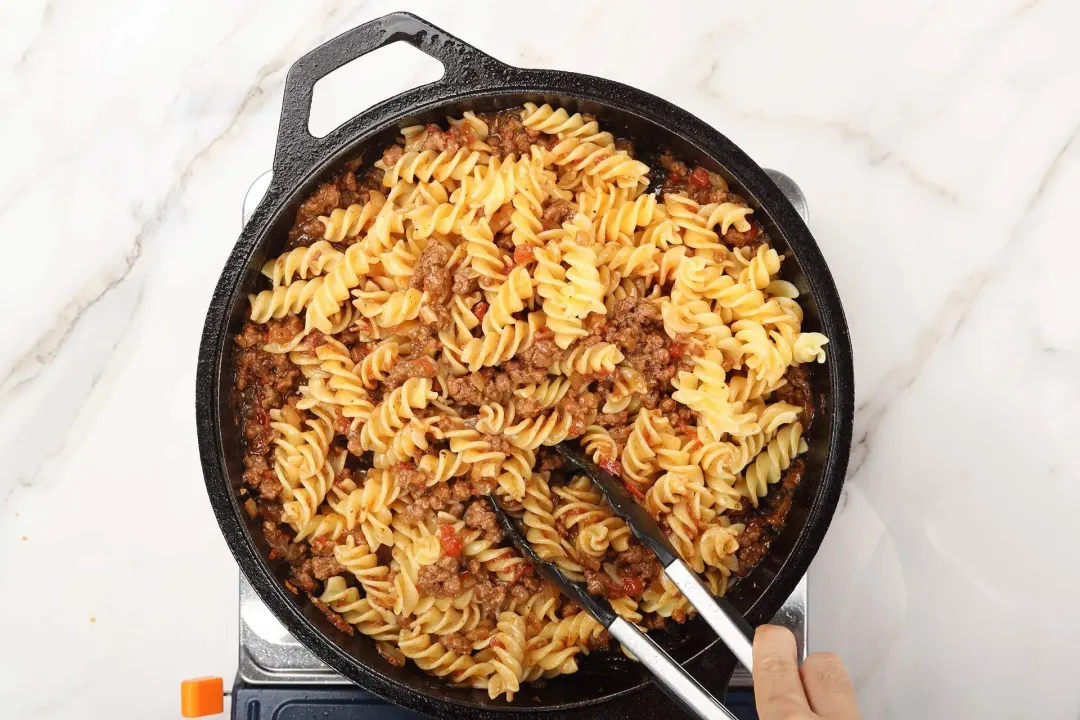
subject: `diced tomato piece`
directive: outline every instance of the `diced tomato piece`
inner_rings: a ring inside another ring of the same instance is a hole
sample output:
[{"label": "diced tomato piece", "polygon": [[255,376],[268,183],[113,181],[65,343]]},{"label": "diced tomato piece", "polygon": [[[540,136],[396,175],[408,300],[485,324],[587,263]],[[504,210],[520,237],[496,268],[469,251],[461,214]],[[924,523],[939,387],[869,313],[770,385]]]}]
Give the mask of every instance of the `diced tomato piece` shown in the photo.
[{"label": "diced tomato piece", "polygon": [[605,471],[613,475],[618,476],[621,474],[621,467],[618,461],[614,459],[608,459],[599,463],[599,467]]},{"label": "diced tomato piece", "polygon": [[669,349],[669,354],[671,358],[676,359],[682,358],[686,351],[686,345],[682,343],[673,343]]},{"label": "diced tomato piece", "polygon": [[696,188],[701,189],[708,187],[710,183],[708,172],[703,168],[699,166],[694,169],[689,178],[689,183]]},{"label": "diced tomato piece", "polygon": [[627,490],[639,501],[644,500],[645,496],[643,492],[638,488],[636,484],[631,481],[624,479],[623,483]]},{"label": "diced tomato piece", "polygon": [[524,264],[532,260],[534,256],[533,247],[526,245],[516,247],[513,254],[513,258],[516,264]]},{"label": "diced tomato piece", "polygon": [[462,548],[462,541],[460,537],[454,530],[453,526],[446,524],[439,525],[439,537],[443,550],[448,556],[455,557],[461,556]]},{"label": "diced tomato piece", "polygon": [[482,321],[487,312],[489,308],[488,303],[480,301],[473,308],[473,313],[476,317],[478,321]]},{"label": "diced tomato piece", "polygon": [[638,596],[644,591],[644,582],[640,577],[631,575],[623,578],[622,587],[627,596],[633,597]]}]

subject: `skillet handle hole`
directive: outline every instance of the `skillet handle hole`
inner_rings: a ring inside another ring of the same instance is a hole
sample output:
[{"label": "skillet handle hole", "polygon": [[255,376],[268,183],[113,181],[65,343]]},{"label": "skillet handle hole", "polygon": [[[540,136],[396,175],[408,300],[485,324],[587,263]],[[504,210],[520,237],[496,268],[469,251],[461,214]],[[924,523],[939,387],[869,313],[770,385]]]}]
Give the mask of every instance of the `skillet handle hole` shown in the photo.
[{"label": "skillet handle hole", "polygon": [[315,139],[324,137],[347,121],[379,103],[405,91],[438,81],[444,74],[444,67],[439,61],[403,41],[398,41],[364,55],[342,66],[317,81],[314,85],[308,126],[308,130]]}]

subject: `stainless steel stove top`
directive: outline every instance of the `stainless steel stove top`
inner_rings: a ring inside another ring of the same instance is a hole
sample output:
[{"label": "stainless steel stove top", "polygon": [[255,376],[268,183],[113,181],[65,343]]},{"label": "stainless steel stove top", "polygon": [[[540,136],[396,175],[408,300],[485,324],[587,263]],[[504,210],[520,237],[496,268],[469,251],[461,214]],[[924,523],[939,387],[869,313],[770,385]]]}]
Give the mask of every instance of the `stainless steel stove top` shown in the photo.
[{"label": "stainless steel stove top", "polygon": [[[350,685],[348,681],[318,659],[292,636],[262,602],[245,578],[241,575],[239,593],[240,624],[239,635],[239,660],[238,673],[241,680],[253,685]],[[800,657],[805,657],[807,644],[807,582],[804,577],[772,622],[790,628],[796,636]],[[804,219],[808,220],[808,210],[804,194],[792,179],[780,172],[768,170],[769,174]],[[270,183],[270,173],[266,172],[254,181],[245,196],[242,211],[242,224],[246,224]],[[746,670],[739,665],[731,681],[732,687],[751,687],[753,682]]]}]

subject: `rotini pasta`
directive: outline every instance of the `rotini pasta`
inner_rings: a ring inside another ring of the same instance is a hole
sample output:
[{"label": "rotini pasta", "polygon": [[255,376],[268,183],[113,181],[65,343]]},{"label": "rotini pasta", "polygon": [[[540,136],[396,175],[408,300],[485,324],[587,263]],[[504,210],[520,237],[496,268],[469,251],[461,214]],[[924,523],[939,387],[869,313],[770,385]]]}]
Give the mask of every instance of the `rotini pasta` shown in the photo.
[{"label": "rotini pasta", "polygon": [[[618,616],[647,627],[683,621],[692,609],[587,478],[571,475],[549,446],[574,440],[606,471],[619,475],[627,489],[660,523],[677,552],[717,595],[752,569],[763,552],[762,519],[786,499],[803,472],[804,433],[813,415],[809,368],[825,359],[828,338],[805,325],[797,287],[781,277],[784,259],[746,204],[713,172],[689,169],[665,154],[653,172],[586,113],[532,103],[494,114],[468,112],[444,125],[411,125],[368,171],[348,165],[303,209],[283,251],[262,266],[267,288],[250,296],[250,319],[236,339],[236,387],[244,455],[245,510],[261,520],[272,557],[288,564],[288,583],[299,597],[311,597],[339,630],[372,638],[386,657],[412,664],[448,682],[511,700],[526,682],[573,672],[609,640],[601,625],[558,594],[506,540],[491,503],[520,519],[532,548],[570,577],[607,596]],[[325,198],[342,197],[341,207],[328,207]]]}]

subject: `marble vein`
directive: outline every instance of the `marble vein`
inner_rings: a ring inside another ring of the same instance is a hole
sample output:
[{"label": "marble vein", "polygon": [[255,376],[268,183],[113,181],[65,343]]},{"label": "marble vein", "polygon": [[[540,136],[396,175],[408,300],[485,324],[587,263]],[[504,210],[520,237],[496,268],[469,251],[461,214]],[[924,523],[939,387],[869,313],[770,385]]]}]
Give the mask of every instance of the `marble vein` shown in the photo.
[{"label": "marble vein", "polygon": [[982,292],[1004,266],[1024,236],[1025,224],[1038,207],[1080,134],[1080,124],[1076,124],[1043,172],[1037,186],[1020,210],[1019,215],[994,261],[988,268],[976,271],[964,280],[945,300],[943,310],[932,325],[920,334],[909,357],[888,373],[874,394],[856,407],[856,431],[848,473],[849,482],[856,480],[872,450],[872,437],[894,402],[913,385],[940,344],[945,340],[954,339],[966,324],[972,308]]},{"label": "marble vein", "polygon": [[24,50],[14,66],[14,70],[20,70],[29,64],[30,60],[33,58],[53,21],[54,9],[54,3],[50,0],[43,8],[38,30],[34,37]]},{"label": "marble vein", "polygon": [[[71,428],[93,396],[95,391],[108,368],[110,360],[117,349],[127,337],[132,325],[140,310],[145,292],[145,284],[138,288],[136,297],[130,305],[130,312],[122,327],[116,335],[115,341],[108,345],[100,357],[94,358],[97,366],[93,369],[90,381],[83,397],[75,400],[70,407],[66,408],[63,416],[59,419],[55,428],[46,445],[51,444],[52,448],[39,457],[30,471],[15,477],[15,481],[0,502],[1,512],[18,489],[33,487],[40,476],[43,469],[52,461],[62,456],[68,446]],[[69,332],[74,329],[73,325]]]},{"label": "marble vein", "polygon": [[100,288],[84,288],[58,315],[51,326],[24,355],[18,358],[0,382],[0,402],[34,380],[63,347],[68,337],[81,321],[86,312],[126,280],[143,254],[144,243],[160,226],[183,195],[197,165],[233,133],[245,115],[263,104],[268,96],[262,83],[284,68],[284,59],[278,56],[260,68],[251,88],[241,100],[225,127],[190,157],[178,175],[177,179],[150,213],[149,218],[143,221],[124,257],[105,273],[106,280]]},{"label": "marble vein", "polygon": [[902,158],[883,146],[870,132],[856,127],[847,121],[836,119],[826,119],[798,113],[780,113],[762,110],[743,109],[733,98],[711,86],[711,80],[719,66],[719,61],[715,61],[706,76],[696,86],[710,96],[723,103],[727,109],[744,119],[784,125],[794,125],[806,128],[822,130],[836,134],[843,140],[862,148],[871,167],[884,166],[894,166],[916,186],[951,204],[957,204],[960,198],[955,191],[923,175]]}]

